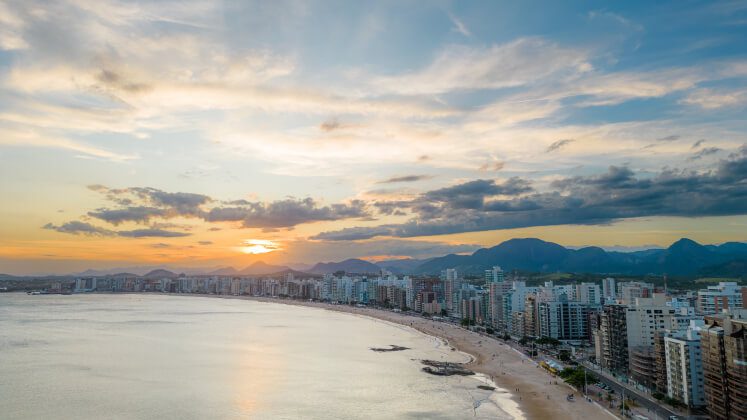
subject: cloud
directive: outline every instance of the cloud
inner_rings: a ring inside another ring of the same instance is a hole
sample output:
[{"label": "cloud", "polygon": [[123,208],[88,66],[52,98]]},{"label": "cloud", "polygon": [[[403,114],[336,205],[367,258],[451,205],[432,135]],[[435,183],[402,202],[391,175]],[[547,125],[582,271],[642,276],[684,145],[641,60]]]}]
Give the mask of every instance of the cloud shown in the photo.
[{"label": "cloud", "polygon": [[693,144],[691,148],[694,149],[695,149],[704,144],[707,141],[704,139],[700,139]]},{"label": "cloud", "polygon": [[687,159],[689,160],[697,160],[717,153],[722,151],[723,150],[717,147],[708,147],[700,150],[694,153],[692,153],[694,154]]},{"label": "cloud", "polygon": [[[628,167],[610,166],[606,173],[557,179],[551,183],[551,190],[543,192],[533,190],[527,180],[514,178],[499,184],[489,180],[478,180],[424,193],[414,200],[390,203],[392,208],[408,209],[416,216],[404,223],[367,227],[356,227],[317,234],[314,238],[326,240],[363,240],[379,236],[414,237],[477,231],[569,224],[601,224],[621,219],[651,216],[703,217],[747,214],[747,146],[743,146],[726,160],[721,160],[713,170],[701,173],[685,170],[667,169],[653,176],[639,177]],[[506,198],[490,198],[504,193]]]},{"label": "cloud", "polygon": [[487,162],[482,165],[478,168],[479,171],[484,172],[496,172],[502,170],[505,166],[505,162],[498,161],[494,161],[492,162]]},{"label": "cloud", "polygon": [[339,129],[341,126],[340,122],[337,119],[333,118],[325,121],[320,124],[320,130],[327,132],[330,132]]},{"label": "cloud", "polygon": [[465,243],[451,243],[439,241],[431,241],[407,239],[375,239],[366,241],[326,241],[322,240],[306,241],[297,241],[288,243],[285,257],[290,261],[323,261],[338,260],[343,256],[347,258],[354,257],[363,258],[367,257],[388,258],[427,258],[454,253],[471,253],[482,247],[480,245]]},{"label": "cloud", "polygon": [[52,230],[62,233],[65,233],[77,235],[96,236],[114,236],[116,232],[98,227],[88,223],[79,221],[70,221],[58,226],[48,223],[41,228],[45,229]]},{"label": "cloud", "polygon": [[203,246],[212,245],[213,243],[212,241],[204,240],[200,241],[198,241],[198,244]]},{"label": "cloud", "polygon": [[389,178],[385,180],[379,181],[378,180],[377,184],[402,183],[409,182],[414,182],[433,178],[429,175],[407,175],[405,176],[401,176]]},{"label": "cloud", "polygon": [[451,13],[449,13],[449,18],[453,24],[454,26],[452,30],[461,34],[469,38],[472,34],[471,33],[464,23],[454,15]]},{"label": "cloud", "polygon": [[725,108],[741,108],[747,105],[747,89],[716,90],[712,89],[702,88],[691,92],[681,101],[686,104],[697,106],[706,110],[711,110]]},{"label": "cloud", "polygon": [[121,231],[117,232],[118,236],[133,238],[158,237],[182,237],[192,235],[186,232],[166,231],[168,230],[149,228],[151,229],[140,229]]},{"label": "cloud", "polygon": [[563,139],[561,140],[557,140],[547,147],[546,152],[549,153],[560,149],[575,141],[572,139]]},{"label": "cloud", "polygon": [[364,202],[360,200],[353,200],[348,203],[319,206],[313,198],[297,199],[290,198],[266,203],[256,202],[247,202],[243,205],[231,207],[216,207],[207,212],[204,217],[207,222],[232,221],[240,221],[243,227],[268,229],[277,228],[289,228],[300,224],[324,221],[332,221],[353,218],[363,218],[369,216]]},{"label": "cloud", "polygon": [[440,94],[453,91],[484,89],[496,89],[523,86],[551,76],[561,76],[568,73],[575,73],[589,68],[587,52],[564,47],[540,38],[521,38],[507,43],[483,48],[454,45],[449,46],[439,53],[430,65],[418,71],[403,75],[380,77],[373,80],[374,87],[380,91],[408,95]]},{"label": "cloud", "polygon": [[170,248],[173,246],[167,243],[155,243],[150,245],[151,248],[160,249],[165,249]]},{"label": "cloud", "polygon": [[[229,200],[215,206],[216,200],[206,195],[183,192],[172,193],[149,187],[134,187],[117,189],[95,184],[87,188],[104,195],[106,199],[121,206],[117,208],[100,208],[87,214],[114,225],[127,222],[148,223],[155,219],[168,219],[177,217],[196,218],[212,223],[217,222],[240,222],[244,228],[260,228],[265,229],[292,228],[299,224],[355,218],[365,218],[370,216],[366,208],[366,202],[359,200],[352,200],[346,203],[336,203],[328,205],[321,205],[311,198],[298,199],[292,198],[267,202],[240,200]],[[156,223],[151,228],[170,227],[178,227],[170,224]],[[140,229],[132,234],[143,233]]]},{"label": "cloud", "polygon": [[657,138],[657,141],[665,142],[676,141],[680,139],[682,137],[679,135],[668,135],[668,136]]},{"label": "cloud", "polygon": [[129,207],[121,209],[100,209],[86,213],[90,216],[107,222],[114,225],[118,225],[124,222],[148,223],[152,218],[163,217],[167,214],[164,210],[158,208],[142,206],[138,206],[136,207]]},{"label": "cloud", "polygon": [[53,230],[58,232],[76,235],[97,236],[107,237],[114,236],[128,237],[132,238],[155,237],[178,237],[189,236],[191,233],[171,231],[155,228],[115,231],[99,227],[86,222],[76,221],[70,221],[58,226],[51,223],[48,223],[42,227],[44,229]]}]

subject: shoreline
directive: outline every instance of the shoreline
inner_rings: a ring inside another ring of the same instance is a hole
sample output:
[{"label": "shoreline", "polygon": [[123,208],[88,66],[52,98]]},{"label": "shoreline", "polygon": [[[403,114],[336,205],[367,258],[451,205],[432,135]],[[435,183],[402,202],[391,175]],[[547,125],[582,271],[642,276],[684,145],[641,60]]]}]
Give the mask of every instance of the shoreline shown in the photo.
[{"label": "shoreline", "polygon": [[[617,417],[596,402],[586,402],[580,393],[539,366],[536,362],[509,345],[493,337],[487,337],[465,329],[458,325],[391,311],[339,304],[254,296],[246,296],[169,293],[150,293],[146,295],[193,297],[244,300],[272,304],[280,304],[328,310],[367,318],[373,321],[384,322],[398,328],[407,328],[440,341],[450,349],[463,354],[468,360],[464,365],[476,373],[473,377],[478,381],[487,383],[496,388],[490,398],[507,414],[515,418],[536,419],[573,419],[586,420],[600,418]],[[578,397],[573,403],[566,400],[568,393]],[[99,294],[115,294],[138,295],[142,293],[104,293]]]},{"label": "shoreline", "polygon": [[[512,347],[494,338],[486,337],[452,324],[430,320],[405,314],[370,308],[286,299],[249,296],[170,294],[176,296],[210,297],[228,299],[246,300],[322,309],[359,316],[410,328],[420,333],[444,341],[447,346],[466,355],[470,360],[464,364],[492,386],[496,388],[493,394],[497,399],[502,410],[515,418],[538,419],[574,419],[585,420],[610,416],[609,412],[597,404],[586,402],[582,396],[559,378],[554,378],[535,362],[522,354]],[[568,402],[565,397],[572,393],[578,397],[575,402]]]}]

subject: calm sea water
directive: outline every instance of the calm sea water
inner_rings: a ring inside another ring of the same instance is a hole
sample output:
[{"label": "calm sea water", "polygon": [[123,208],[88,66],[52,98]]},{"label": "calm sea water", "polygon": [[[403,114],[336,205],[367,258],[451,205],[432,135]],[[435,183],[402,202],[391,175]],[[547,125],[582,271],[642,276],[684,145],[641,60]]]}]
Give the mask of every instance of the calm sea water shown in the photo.
[{"label": "calm sea water", "polygon": [[[30,296],[23,294],[0,294],[0,419],[255,419],[456,418],[511,418],[499,408],[499,394],[477,389],[478,379],[460,377],[436,377],[423,373],[418,359],[464,361],[464,355],[451,351],[438,340],[410,329],[366,318],[316,309],[242,300],[150,295],[110,295]],[[368,348],[392,345],[411,347],[409,351],[375,353]]]}]

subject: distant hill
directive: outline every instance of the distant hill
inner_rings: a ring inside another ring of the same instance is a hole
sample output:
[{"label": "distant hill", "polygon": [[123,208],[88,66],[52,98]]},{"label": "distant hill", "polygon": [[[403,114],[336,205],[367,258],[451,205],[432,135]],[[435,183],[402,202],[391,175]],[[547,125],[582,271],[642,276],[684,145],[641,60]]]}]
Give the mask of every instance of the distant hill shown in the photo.
[{"label": "distant hill", "polygon": [[238,272],[235,268],[231,267],[224,267],[219,269],[206,273],[207,275],[216,276],[229,276],[238,274]]},{"label": "distant hill", "polygon": [[117,274],[112,274],[106,275],[109,277],[139,277],[135,274],[131,273],[115,273]]},{"label": "distant hill", "polygon": [[347,273],[365,274],[366,273],[379,273],[381,269],[380,267],[370,262],[359,259],[348,259],[340,262],[318,263],[308,272],[323,274],[330,273],[334,273],[339,271],[343,271]]},{"label": "distant hill", "polygon": [[161,269],[157,269],[149,272],[144,275],[143,277],[148,278],[175,278],[179,276],[177,274],[167,270]]},{"label": "distant hill", "polygon": [[699,270],[699,275],[703,277],[719,277],[738,278],[747,279],[747,259],[739,259],[730,261],[712,266],[705,267]]},{"label": "distant hill", "polygon": [[[681,239],[666,248],[657,248],[631,252],[607,251],[599,247],[591,246],[578,249],[569,249],[558,244],[534,238],[516,238],[492,247],[480,249],[469,255],[452,254],[423,260],[405,259],[382,261],[375,264],[361,259],[349,259],[338,262],[318,263],[314,266],[302,265],[303,270],[299,270],[299,264],[293,264],[294,276],[302,277],[308,273],[321,274],[343,272],[359,274],[376,274],[385,269],[395,274],[436,275],[448,268],[456,268],[461,274],[482,275],[486,269],[499,265],[506,271],[516,270],[539,273],[576,273],[628,275],[665,274],[677,276],[738,277],[747,278],[747,243],[730,242],[719,245],[703,245],[686,238]],[[276,275],[287,272],[292,269],[283,265],[274,265],[257,262],[241,270],[230,267],[193,268],[133,267],[104,270],[87,270],[73,276],[140,276],[152,278],[174,278],[178,276],[173,270],[195,275],[244,276]],[[14,276],[0,275],[6,279]]]},{"label": "distant hill", "polygon": [[263,275],[276,273],[285,271],[290,270],[287,266],[280,266],[270,265],[263,262],[259,261],[237,272],[236,274],[243,275]]},{"label": "distant hill", "polygon": [[404,274],[408,274],[412,272],[418,267],[429,260],[409,259],[398,259],[396,260],[390,260],[380,261],[375,264],[379,267],[386,270],[398,275]]},{"label": "distant hill", "polygon": [[481,274],[492,266],[499,265],[506,271],[517,270],[536,272],[564,272],[625,274],[636,275],[649,274],[696,275],[708,266],[710,275],[739,273],[741,267],[738,261],[747,260],[747,244],[736,242],[705,246],[686,238],[681,239],[665,249],[655,249],[631,252],[610,252],[598,247],[587,247],[576,250],[569,249],[557,244],[533,238],[512,239],[490,248],[481,249],[470,255],[449,255],[429,260],[414,269],[413,274],[437,274],[447,268],[454,268],[465,274]]}]

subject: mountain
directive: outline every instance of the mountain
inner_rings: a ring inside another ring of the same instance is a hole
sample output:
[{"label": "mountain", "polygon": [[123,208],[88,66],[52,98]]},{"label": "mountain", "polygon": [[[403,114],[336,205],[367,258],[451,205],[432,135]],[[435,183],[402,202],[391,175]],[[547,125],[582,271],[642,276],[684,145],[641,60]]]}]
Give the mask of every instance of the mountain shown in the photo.
[{"label": "mountain", "polygon": [[531,238],[509,240],[491,248],[480,249],[471,255],[449,255],[429,260],[414,269],[413,274],[437,274],[447,268],[454,268],[465,274],[480,275],[492,266],[499,265],[506,271],[516,270],[536,272],[558,272],[629,274],[653,274],[694,275],[708,266],[712,273],[721,269],[732,273],[739,270],[741,266],[730,262],[747,259],[747,244],[736,242],[705,246],[686,238],[680,239],[667,248],[630,252],[610,252],[598,247],[587,247],[575,250],[566,248],[554,243]]},{"label": "mountain", "polygon": [[324,274],[329,273],[334,273],[339,271],[343,271],[347,273],[354,273],[358,274],[371,273],[379,273],[381,269],[380,267],[370,262],[358,259],[348,259],[340,262],[318,263],[308,272]]},{"label": "mountain", "polygon": [[216,270],[206,273],[207,275],[214,276],[229,276],[236,275],[238,272],[235,268],[231,267],[223,267]]},{"label": "mountain", "polygon": [[315,264],[297,263],[288,263],[287,266],[293,270],[296,270],[300,272],[308,271],[312,269],[314,265]]},{"label": "mountain", "polygon": [[723,263],[711,266],[705,267],[699,270],[698,275],[704,277],[719,277],[738,278],[747,279],[747,259],[739,259],[737,260],[733,260]]},{"label": "mountain", "polygon": [[163,269],[155,269],[145,274],[143,277],[148,278],[175,278],[179,276],[177,274],[167,270]]},{"label": "mountain", "polygon": [[289,268],[285,266],[280,266],[270,265],[263,262],[259,261],[237,272],[236,274],[245,275],[261,275],[272,274],[281,272],[289,270]]},{"label": "mountain", "polygon": [[375,264],[381,268],[391,272],[397,275],[408,274],[415,270],[419,266],[423,264],[429,260],[407,259],[398,259],[396,260],[390,260],[380,261]]}]

